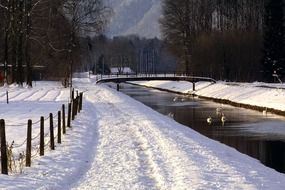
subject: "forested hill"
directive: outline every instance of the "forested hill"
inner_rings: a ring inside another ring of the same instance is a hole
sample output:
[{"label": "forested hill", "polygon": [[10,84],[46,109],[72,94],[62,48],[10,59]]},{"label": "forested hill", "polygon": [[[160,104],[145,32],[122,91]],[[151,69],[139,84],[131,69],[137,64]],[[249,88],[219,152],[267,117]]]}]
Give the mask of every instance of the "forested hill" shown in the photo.
[{"label": "forested hill", "polygon": [[136,34],[146,38],[160,37],[159,25],[158,21],[161,14],[161,0],[108,0],[108,4],[113,8],[113,17],[111,18],[111,22],[108,30],[107,31],[108,36],[116,36],[121,35]]}]

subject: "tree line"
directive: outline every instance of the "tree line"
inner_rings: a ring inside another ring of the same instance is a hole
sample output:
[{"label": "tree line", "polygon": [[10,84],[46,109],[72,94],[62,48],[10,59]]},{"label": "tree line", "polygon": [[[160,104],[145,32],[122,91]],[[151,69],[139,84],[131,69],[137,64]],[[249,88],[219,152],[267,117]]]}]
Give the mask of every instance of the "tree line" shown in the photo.
[{"label": "tree line", "polygon": [[285,74],[284,55],[284,13],[282,0],[178,0],[174,1],[170,0],[163,0],[162,8],[163,12],[163,16],[160,22],[162,34],[164,39],[168,44],[171,51],[179,58],[180,66],[188,75],[202,75],[224,80],[247,81],[264,80],[272,83],[276,77],[283,78]]},{"label": "tree line", "polygon": [[25,81],[30,86],[32,86],[32,77],[35,77],[37,70],[42,70],[40,78],[59,79],[64,79],[66,85],[72,85],[71,75],[74,70],[80,63],[80,36],[88,34],[94,35],[102,32],[107,24],[111,13],[111,9],[103,4],[103,0],[0,0],[0,65],[5,79],[5,83],[16,83],[22,86]]},{"label": "tree line", "polygon": [[111,68],[116,68],[119,73],[126,73],[131,71],[126,71],[127,68],[131,69],[133,73],[144,74],[167,73],[173,73],[176,68],[176,58],[171,55],[167,48],[165,43],[161,40],[157,38],[150,39],[142,38],[138,36],[134,35],[124,36],[118,36],[111,39],[103,35],[99,35],[91,38],[89,37],[81,39],[81,46],[84,50],[81,56],[82,58],[82,67],[77,69],[80,71],[91,71],[95,74],[108,74],[111,72]]}]

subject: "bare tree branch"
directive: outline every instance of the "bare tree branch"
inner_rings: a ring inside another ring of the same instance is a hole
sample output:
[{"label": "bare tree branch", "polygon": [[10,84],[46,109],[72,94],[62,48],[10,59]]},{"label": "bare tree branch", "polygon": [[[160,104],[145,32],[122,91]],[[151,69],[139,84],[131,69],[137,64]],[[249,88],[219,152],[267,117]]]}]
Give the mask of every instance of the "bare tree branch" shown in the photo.
[{"label": "bare tree branch", "polygon": [[2,8],[8,10],[8,7],[4,6],[5,5],[0,4],[0,8]]}]

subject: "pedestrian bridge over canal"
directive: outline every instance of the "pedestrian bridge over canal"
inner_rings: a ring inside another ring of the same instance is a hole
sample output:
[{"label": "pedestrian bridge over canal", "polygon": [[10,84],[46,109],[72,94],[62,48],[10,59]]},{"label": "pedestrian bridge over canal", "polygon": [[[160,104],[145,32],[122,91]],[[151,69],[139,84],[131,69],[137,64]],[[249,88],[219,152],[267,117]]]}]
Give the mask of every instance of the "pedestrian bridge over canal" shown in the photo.
[{"label": "pedestrian bridge over canal", "polygon": [[197,82],[204,81],[213,83],[217,83],[216,82],[214,79],[206,77],[192,76],[135,76],[127,75],[125,76],[109,76],[108,78],[104,78],[98,79],[96,83],[105,83],[110,82],[117,83],[117,84],[126,82],[131,81],[148,81],[155,80],[174,81],[187,81],[193,83],[193,91],[195,91],[195,83]]}]

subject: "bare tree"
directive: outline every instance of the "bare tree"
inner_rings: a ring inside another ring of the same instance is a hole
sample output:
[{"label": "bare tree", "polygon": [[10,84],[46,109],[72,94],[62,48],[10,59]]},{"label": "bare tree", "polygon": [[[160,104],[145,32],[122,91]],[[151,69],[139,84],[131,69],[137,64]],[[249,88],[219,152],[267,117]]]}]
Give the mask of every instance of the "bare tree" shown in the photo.
[{"label": "bare tree", "polygon": [[26,40],[25,47],[25,53],[26,71],[26,81],[28,86],[32,87],[32,81],[31,64],[31,55],[30,57],[31,51],[31,44],[30,40],[31,28],[32,23],[31,22],[31,16],[32,4],[32,0],[25,0],[25,8],[26,26],[26,37],[25,42]]},{"label": "bare tree", "polygon": [[[241,79],[250,78],[251,80],[258,75],[260,63],[262,40],[264,8],[264,0],[175,0],[163,0],[162,3],[163,16],[160,22],[162,34],[165,41],[169,46],[170,50],[179,58],[184,71],[188,74],[210,75],[220,79]],[[238,71],[243,74],[236,75],[234,71]]]},{"label": "bare tree", "polygon": [[107,23],[111,12],[110,8],[104,5],[102,0],[65,0],[63,6],[63,12],[67,17],[70,21],[71,25],[71,30],[69,38],[68,46],[70,65],[69,74],[70,82],[70,86],[72,86],[72,75],[74,64],[74,57],[73,57],[75,49],[78,48],[79,44],[76,40],[76,36],[87,34],[97,34],[103,31]]},{"label": "bare tree", "polygon": [[164,39],[168,42],[172,48],[180,47],[181,51],[176,49],[172,50],[181,58],[187,74],[194,73],[190,71],[191,65],[191,54],[194,43],[197,36],[199,34],[210,31],[212,26],[212,15],[213,9],[211,1],[205,0],[201,1],[189,0],[179,0],[175,1],[167,0],[163,0],[163,17],[160,22],[161,24],[161,28]]},{"label": "bare tree", "polygon": [[92,35],[97,34],[103,30],[107,23],[111,10],[103,4],[102,0],[20,0],[0,0],[0,38],[3,46],[0,51],[1,62],[3,60],[6,79],[7,75],[7,64],[12,66],[9,78],[12,78],[11,82],[16,82],[20,84],[25,80],[30,87],[32,84],[32,70],[39,68],[46,69],[42,77],[47,77],[55,79],[61,79],[63,72],[66,72],[65,76],[71,76],[72,72],[73,62],[80,63],[79,41],[81,36],[88,34]]}]

